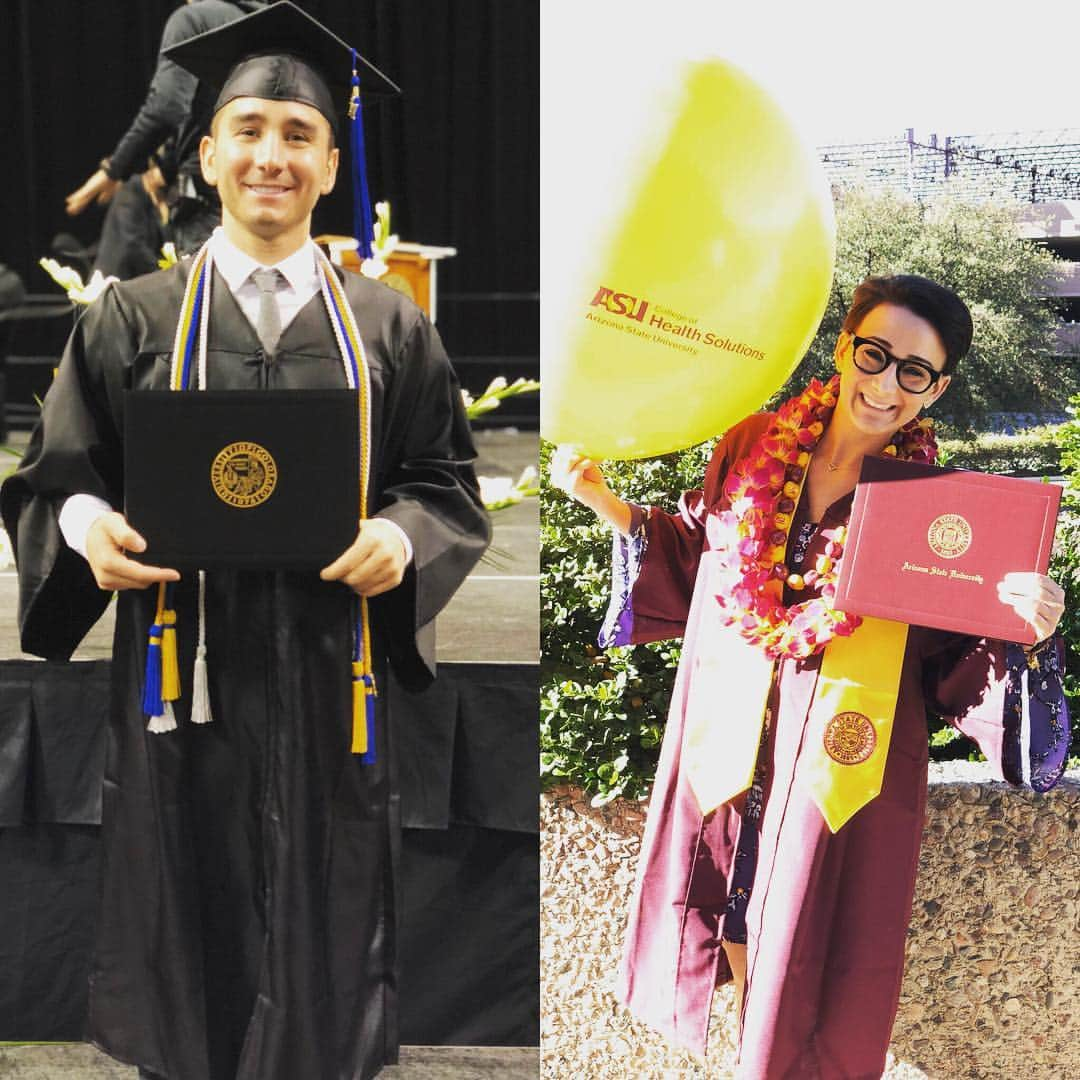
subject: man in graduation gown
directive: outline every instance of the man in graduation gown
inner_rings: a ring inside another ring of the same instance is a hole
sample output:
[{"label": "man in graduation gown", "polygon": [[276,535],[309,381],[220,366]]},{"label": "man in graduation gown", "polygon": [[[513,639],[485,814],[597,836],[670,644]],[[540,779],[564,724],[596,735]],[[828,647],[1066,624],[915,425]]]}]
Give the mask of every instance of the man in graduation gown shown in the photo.
[{"label": "man in graduation gown", "polygon": [[[175,701],[176,729],[159,734],[148,731],[140,691],[157,583],[179,575],[129,558],[145,544],[123,519],[123,400],[127,389],[166,389],[190,263],[169,270],[109,288],[85,313],[72,335],[24,462],[2,490],[2,515],[15,545],[20,577],[20,624],[24,649],[49,658],[66,658],[118,590],[103,816],[104,881],[91,983],[88,1038],[115,1057],[168,1080],[366,1078],[396,1059],[395,880],[399,821],[391,727],[380,697],[371,755],[351,754],[354,594],[370,596],[377,681],[389,660],[406,686],[423,686],[433,670],[433,619],[480,556],[490,535],[470,463],[474,454],[456,380],[434,329],[419,309],[388,287],[348,274],[342,285],[366,354],[371,390],[371,510],[351,548],[321,572],[225,570],[205,574],[205,633],[213,723],[192,724],[189,693]],[[330,139],[337,106],[323,74],[335,50],[294,20],[312,22],[294,7],[279,30],[296,56],[283,57],[269,25],[242,26],[292,5],[280,4],[226,27],[211,52],[229,57],[211,135],[203,144],[203,170],[223,197],[223,228],[213,235],[205,385],[212,390],[333,388],[347,381],[319,281],[320,265],[309,235],[311,208],[333,184],[338,157]],[[192,671],[200,603],[195,579],[186,574],[175,586],[179,671]],[[256,334],[261,298],[249,275],[257,266],[278,268],[280,337],[271,349]]]}]

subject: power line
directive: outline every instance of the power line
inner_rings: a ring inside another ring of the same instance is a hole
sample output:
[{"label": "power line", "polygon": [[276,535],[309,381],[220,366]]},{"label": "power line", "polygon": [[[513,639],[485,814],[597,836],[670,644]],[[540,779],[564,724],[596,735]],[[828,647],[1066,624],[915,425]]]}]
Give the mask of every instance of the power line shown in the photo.
[{"label": "power line", "polygon": [[831,183],[836,187],[866,186],[882,190],[903,191],[921,201],[950,190],[978,200],[995,198],[1029,202],[1080,199],[1080,129],[1072,128],[1049,131],[1013,132],[939,137],[935,132],[924,141],[916,138],[914,129],[908,129],[904,137],[895,139],[823,146],[817,149]]}]

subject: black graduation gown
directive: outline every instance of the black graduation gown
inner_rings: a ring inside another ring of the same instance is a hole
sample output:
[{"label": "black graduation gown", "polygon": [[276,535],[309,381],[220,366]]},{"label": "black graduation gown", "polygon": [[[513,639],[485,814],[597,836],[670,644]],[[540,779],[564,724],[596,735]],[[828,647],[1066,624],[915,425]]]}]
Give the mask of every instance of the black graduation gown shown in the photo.
[{"label": "black graduation gown", "polygon": [[[207,574],[207,639],[213,724],[191,725],[187,695],[177,703],[178,730],[162,735],[147,734],[139,697],[156,589],[123,592],[118,597],[103,813],[104,884],[91,982],[89,1038],[114,1056],[176,1080],[277,1080],[367,1078],[396,1059],[395,886],[400,814],[385,707],[378,711],[376,764],[364,765],[351,752],[351,593],[310,573],[216,572]],[[66,658],[103,610],[109,596],[97,589],[84,560],[65,546],[55,519],[66,495],[81,490],[122,506],[122,390],[166,387],[177,317],[187,272],[186,265],[112,287],[86,311],[73,333],[22,466],[0,492],[4,520],[14,544],[20,576],[20,625],[24,650],[49,658]],[[471,465],[474,453],[457,383],[436,333],[416,306],[384,286],[349,273],[344,278],[372,373],[372,511],[400,523],[414,544],[414,561],[401,586],[373,602],[375,658],[381,675],[388,656],[405,686],[421,687],[433,671],[433,619],[483,552],[490,534]],[[207,383],[210,389],[343,387],[346,379],[320,295],[287,326],[274,358],[268,358],[221,277],[216,277],[212,294]],[[177,593],[180,676],[189,682],[195,646],[195,582],[184,580]]]}]

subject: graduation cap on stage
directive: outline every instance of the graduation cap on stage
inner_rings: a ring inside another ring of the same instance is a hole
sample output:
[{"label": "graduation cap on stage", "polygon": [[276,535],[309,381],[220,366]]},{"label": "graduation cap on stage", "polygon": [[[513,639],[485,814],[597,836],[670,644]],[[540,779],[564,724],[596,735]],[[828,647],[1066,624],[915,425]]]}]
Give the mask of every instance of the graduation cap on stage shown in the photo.
[{"label": "graduation cap on stage", "polygon": [[314,107],[326,118],[337,136],[343,114],[349,117],[354,197],[354,228],[363,258],[369,257],[372,232],[371,201],[368,195],[360,98],[393,96],[401,92],[397,85],[322,24],[288,0],[282,0],[215,29],[186,40],[166,50],[163,54],[219,93],[214,106],[215,113],[237,97],[298,101]]}]

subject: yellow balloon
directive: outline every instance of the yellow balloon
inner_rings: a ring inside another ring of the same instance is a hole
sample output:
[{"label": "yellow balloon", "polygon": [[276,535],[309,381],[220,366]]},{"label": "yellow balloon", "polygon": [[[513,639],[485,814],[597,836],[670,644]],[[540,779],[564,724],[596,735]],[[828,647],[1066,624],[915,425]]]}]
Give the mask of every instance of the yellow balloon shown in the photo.
[{"label": "yellow balloon", "polygon": [[[673,66],[667,93],[649,95],[650,117],[615,115],[616,133],[597,126],[590,154],[605,155],[604,139],[619,158],[620,176],[601,191],[591,189],[588,161],[576,154],[577,197],[543,216],[544,267],[542,282],[542,435],[552,442],[570,442],[593,458],[644,458],[679,449],[712,437],[759,408],[783,384],[812,341],[829,295],[835,249],[832,201],[822,166],[773,97],[747,74],[727,61],[713,59]],[[551,162],[545,135],[545,180],[565,162]],[[560,236],[552,252],[551,228]]]}]

